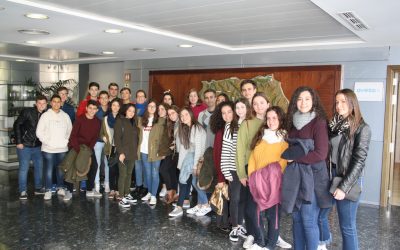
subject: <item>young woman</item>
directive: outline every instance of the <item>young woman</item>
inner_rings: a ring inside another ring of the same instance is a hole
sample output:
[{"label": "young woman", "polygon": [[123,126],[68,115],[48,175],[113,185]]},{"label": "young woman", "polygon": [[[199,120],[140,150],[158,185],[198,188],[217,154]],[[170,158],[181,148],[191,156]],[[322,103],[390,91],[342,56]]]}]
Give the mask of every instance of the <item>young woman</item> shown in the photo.
[{"label": "young woman", "polygon": [[119,168],[118,189],[118,195],[117,199],[121,201],[119,204],[123,207],[130,207],[130,203],[138,202],[130,195],[130,187],[131,177],[135,161],[137,158],[137,154],[139,137],[139,133],[135,118],[136,109],[134,104],[126,104],[125,117],[123,117],[116,119],[114,127],[114,141],[117,153],[119,155],[118,170]]},{"label": "young woman", "polygon": [[145,201],[150,201],[149,204],[152,205],[156,205],[157,201],[156,196],[158,191],[159,183],[159,169],[162,157],[158,155],[159,146],[163,135],[164,130],[163,127],[165,120],[164,118],[159,118],[157,110],[157,103],[153,100],[149,100],[146,111],[143,116],[139,119],[138,123],[139,131],[139,143],[138,154],[143,164],[145,171],[145,179],[148,189],[148,193],[140,200]]},{"label": "young woman", "polygon": [[252,109],[250,104],[247,98],[239,98],[235,103],[235,112],[238,117],[238,125],[239,125],[245,120],[250,120],[252,117]]},{"label": "young woman", "polygon": [[181,216],[183,212],[182,206],[185,198],[188,197],[190,190],[191,183],[198,193],[198,204],[194,207],[187,210],[187,213],[196,215],[197,216],[202,216],[211,211],[206,193],[197,187],[197,178],[193,175],[196,171],[198,160],[205,153],[206,133],[202,126],[197,121],[190,107],[185,107],[180,112],[180,121],[178,131],[178,135],[176,143],[179,152],[178,169],[180,169],[179,184],[180,193],[176,208],[168,216],[174,217]]},{"label": "young woman", "polygon": [[164,92],[162,100],[162,103],[165,103],[171,106],[172,105],[174,105],[174,100],[173,95],[169,92]]},{"label": "young woman", "polygon": [[113,99],[110,103],[110,111],[104,118],[102,123],[102,127],[100,132],[100,136],[103,140],[105,144],[104,149],[104,153],[105,157],[104,161],[105,171],[105,185],[109,186],[110,192],[108,198],[113,199],[118,197],[118,166],[109,166],[108,160],[111,154],[115,151],[114,134],[114,126],[117,118],[118,118],[121,105],[119,99]]},{"label": "young woman", "polygon": [[[167,134],[168,134],[167,125],[167,110],[169,109],[170,105],[165,103],[160,103],[158,107],[158,115],[159,117],[164,119],[164,121],[162,125],[163,127],[163,135],[162,135],[159,147],[158,155],[162,157],[163,157],[160,164],[160,169],[162,165],[169,164],[168,161],[170,159],[167,159],[167,162],[165,162],[167,157],[172,154],[172,152],[170,148],[170,142],[171,144],[170,137],[169,138]],[[165,197],[167,193],[167,189],[165,183],[162,183],[162,188],[159,194],[159,197]]]},{"label": "young woman", "polygon": [[[265,171],[261,172],[261,176],[266,179],[270,179],[271,176],[279,179],[280,180],[269,181],[274,184],[281,183],[281,177],[276,177],[273,171],[283,172],[287,164],[287,161],[281,158],[281,154],[287,149],[288,145],[285,140],[286,132],[284,128],[285,124],[285,113],[279,106],[273,106],[267,109],[266,119],[256,134],[252,141],[251,146],[252,151],[249,159],[248,168],[248,176],[251,176],[249,185],[253,187],[260,185],[256,188],[260,191],[259,187],[263,187],[261,183],[251,183],[258,180],[251,174],[260,173],[260,170],[266,167],[271,168],[269,172]],[[270,203],[270,207],[263,211],[260,211],[262,215],[266,217],[268,224],[267,240],[265,238],[265,246],[269,249],[274,249],[279,236],[279,224],[280,214],[279,210],[280,194],[280,185],[269,186],[269,193],[265,193],[265,199],[255,200],[257,204],[261,204]],[[279,166],[275,165],[273,166],[277,162]],[[261,190],[265,192],[265,188]]]},{"label": "young woman", "polygon": [[[176,194],[178,181],[177,180],[177,168],[176,170],[179,155],[175,147],[175,139],[178,128],[179,122],[179,108],[174,105],[167,107],[168,118],[167,116],[166,131],[164,134],[163,138],[167,139],[168,144],[165,148],[170,151],[170,152],[162,162],[160,168],[160,173],[165,183],[167,191],[166,200],[167,204],[173,203]],[[160,146],[160,150],[162,149]]]},{"label": "young woman", "polygon": [[287,124],[288,137],[300,139],[312,139],[314,144],[314,150],[310,151],[305,155],[294,161],[297,163],[311,165],[314,176],[314,180],[319,180],[314,186],[314,192],[310,195],[312,198],[311,202],[301,204],[300,210],[294,211],[292,215],[293,221],[293,236],[295,249],[317,249],[319,243],[320,235],[318,225],[318,217],[320,212],[320,208],[327,208],[331,206],[332,202],[329,193],[329,178],[325,161],[328,153],[328,135],[326,115],[317,92],[313,89],[309,87],[300,87],[295,90],[288,107]]},{"label": "young woman", "polygon": [[343,243],[343,249],[348,250],[358,250],[358,245],[356,222],[356,215],[359,202],[359,197],[355,202],[346,198],[346,194],[356,185],[360,185],[363,171],[364,169],[369,147],[371,135],[370,127],[365,122],[360,111],[358,100],[354,92],[349,89],[342,89],[337,92],[335,96],[336,101],[335,108],[336,111],[333,118],[329,124],[331,148],[330,158],[332,166],[332,171],[334,176],[342,177],[342,178],[333,194],[336,203]]},{"label": "young woman", "polygon": [[203,103],[199,96],[198,91],[195,89],[191,89],[188,94],[187,97],[187,105],[189,106],[193,113],[196,120],[198,119],[199,113],[206,109],[207,109],[207,105]]}]

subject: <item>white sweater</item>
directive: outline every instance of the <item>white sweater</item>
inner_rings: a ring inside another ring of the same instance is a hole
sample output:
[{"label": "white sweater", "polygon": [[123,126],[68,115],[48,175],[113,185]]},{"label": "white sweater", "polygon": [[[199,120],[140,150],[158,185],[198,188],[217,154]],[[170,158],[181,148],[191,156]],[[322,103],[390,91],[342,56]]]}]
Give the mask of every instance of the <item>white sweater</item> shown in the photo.
[{"label": "white sweater", "polygon": [[39,120],[36,131],[36,135],[42,143],[41,151],[49,153],[62,153],[68,151],[68,146],[69,138],[72,128],[71,121],[69,117],[65,112],[61,110],[57,113],[50,109],[44,113]]},{"label": "white sweater", "polygon": [[181,169],[183,161],[186,156],[186,154],[190,152],[194,152],[194,164],[193,169],[197,168],[197,163],[200,157],[203,156],[206,149],[206,134],[205,130],[201,127],[200,128],[192,127],[192,129],[190,135],[190,146],[187,150],[181,143],[179,139],[179,136],[176,137],[176,146],[179,153],[179,156],[177,168]]}]

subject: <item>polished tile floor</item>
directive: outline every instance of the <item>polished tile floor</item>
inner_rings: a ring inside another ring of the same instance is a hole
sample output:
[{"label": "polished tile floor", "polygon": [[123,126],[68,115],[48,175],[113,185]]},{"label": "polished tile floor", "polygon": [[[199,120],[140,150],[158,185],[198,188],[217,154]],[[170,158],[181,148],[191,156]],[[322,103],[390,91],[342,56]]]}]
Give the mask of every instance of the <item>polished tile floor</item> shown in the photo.
[{"label": "polished tile floor", "polygon": [[[222,232],[215,227],[215,215],[200,218],[183,216],[182,218],[174,219],[168,218],[168,213],[172,208],[160,202],[153,208],[145,203],[140,203],[127,210],[120,208],[116,202],[104,198],[87,200],[83,193],[74,194],[72,201],[66,203],[56,196],[50,201],[44,202],[43,197],[30,195],[28,200],[23,202],[19,201],[15,188],[0,189],[0,249],[241,249],[242,240],[235,244],[229,241],[227,233]],[[358,221],[360,249],[400,249],[400,207],[392,207],[388,210],[369,206],[361,206],[358,215]],[[336,215],[334,211],[330,216],[331,227],[334,241],[327,249],[341,249],[341,242]],[[292,243],[290,216],[286,216],[281,219],[281,237]]]}]

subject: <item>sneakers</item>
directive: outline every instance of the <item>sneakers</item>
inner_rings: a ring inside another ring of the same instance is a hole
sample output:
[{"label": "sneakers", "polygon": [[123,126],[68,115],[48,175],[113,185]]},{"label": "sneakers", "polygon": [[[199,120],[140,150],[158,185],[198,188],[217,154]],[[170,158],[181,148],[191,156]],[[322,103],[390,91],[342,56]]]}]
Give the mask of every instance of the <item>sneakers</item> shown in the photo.
[{"label": "sneakers", "polygon": [[156,205],[157,203],[157,198],[155,196],[151,196],[149,204],[152,205]]},{"label": "sneakers", "polygon": [[37,195],[41,195],[45,194],[45,188],[41,188],[39,189],[35,189],[34,194]]},{"label": "sneakers", "polygon": [[65,193],[63,200],[66,201],[68,201],[72,199],[72,193],[71,192],[67,190]]},{"label": "sneakers", "polygon": [[104,183],[104,191],[105,193],[109,193],[110,192],[110,188],[109,183]]},{"label": "sneakers", "polygon": [[183,214],[183,209],[180,207],[175,207],[175,209],[171,212],[169,214],[170,217],[175,217],[182,216]]},{"label": "sneakers", "polygon": [[205,206],[201,207],[199,211],[194,215],[198,216],[204,216],[210,212],[212,211],[211,207],[207,205],[208,206]]},{"label": "sneakers", "polygon": [[129,193],[127,196],[126,194],[122,200],[123,201],[130,204],[135,203],[137,203],[137,199],[133,198]]},{"label": "sneakers", "polygon": [[96,190],[97,191],[92,191],[93,193],[93,197],[98,198],[102,198],[102,194]]},{"label": "sneakers", "polygon": [[318,246],[317,250],[327,250],[326,244],[322,244],[318,245]]},{"label": "sneakers", "polygon": [[52,193],[56,193],[57,191],[57,185],[55,184],[53,184],[51,190]]},{"label": "sneakers", "polygon": [[[191,208],[190,207],[190,202],[184,202],[182,206],[182,208],[187,209]],[[177,205],[176,201],[174,204],[173,202],[173,206],[176,207]]]},{"label": "sneakers", "polygon": [[57,191],[57,195],[64,196],[65,196],[65,190],[63,188],[59,188]]},{"label": "sneakers", "polygon": [[151,193],[149,192],[142,198],[141,199],[142,201],[146,201],[150,200],[151,196]]},{"label": "sneakers", "polygon": [[19,199],[22,200],[27,200],[28,196],[27,197],[27,192],[26,191],[22,191],[20,194],[20,195]]},{"label": "sneakers", "polygon": [[237,242],[239,238],[238,233],[239,229],[240,231],[239,227],[235,227],[237,228],[233,228],[231,232],[229,234],[229,239],[234,242]]},{"label": "sneakers", "polygon": [[279,236],[277,241],[276,246],[277,246],[284,249],[288,249],[292,248],[292,245],[285,241]]},{"label": "sneakers", "polygon": [[100,193],[100,184],[95,184],[95,192]]},{"label": "sneakers", "polygon": [[269,248],[259,246],[259,245],[255,243],[248,249],[253,250],[258,250],[267,249]]},{"label": "sneakers", "polygon": [[164,186],[160,192],[159,195],[159,197],[165,197],[167,193],[167,190],[165,186]]},{"label": "sneakers", "polygon": [[124,198],[119,202],[119,206],[123,207],[124,208],[130,208],[130,203],[129,203],[125,201],[124,202]]},{"label": "sneakers", "polygon": [[44,200],[50,200],[52,197],[52,191],[48,190],[50,191],[45,192],[44,196]]},{"label": "sneakers", "polygon": [[199,204],[197,205],[196,206],[191,208],[186,211],[187,214],[196,214],[200,209],[200,205]]},{"label": "sneakers", "polygon": [[247,233],[246,229],[241,225],[238,225],[238,228],[237,232],[239,237],[245,238],[247,237]]},{"label": "sneakers", "polygon": [[247,236],[247,237],[243,244],[243,248],[248,249],[251,247],[252,247],[254,241],[254,237],[251,235]]}]

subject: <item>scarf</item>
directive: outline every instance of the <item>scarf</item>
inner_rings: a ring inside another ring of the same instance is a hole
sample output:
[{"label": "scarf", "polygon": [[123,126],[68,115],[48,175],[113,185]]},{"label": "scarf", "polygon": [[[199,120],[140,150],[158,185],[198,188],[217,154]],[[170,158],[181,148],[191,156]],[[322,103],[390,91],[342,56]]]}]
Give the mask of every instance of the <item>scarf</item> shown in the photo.
[{"label": "scarf", "polygon": [[296,111],[293,116],[293,125],[297,128],[295,129],[300,130],[312,120],[316,117],[316,113],[314,112],[300,113],[302,112]]},{"label": "scarf", "polygon": [[115,123],[116,119],[117,118],[113,116],[112,112],[111,112],[107,115],[107,119],[108,125],[110,128],[114,128]]},{"label": "scarf", "polygon": [[349,130],[350,125],[349,124],[348,119],[347,119],[342,116],[338,114],[335,114],[333,118],[329,123],[329,127],[330,131],[329,131],[331,135],[339,135],[345,133],[347,133]]},{"label": "scarf", "polygon": [[271,130],[272,129],[264,129],[264,134],[262,138],[264,140],[270,144],[278,143],[283,141],[284,139],[280,132]]}]

